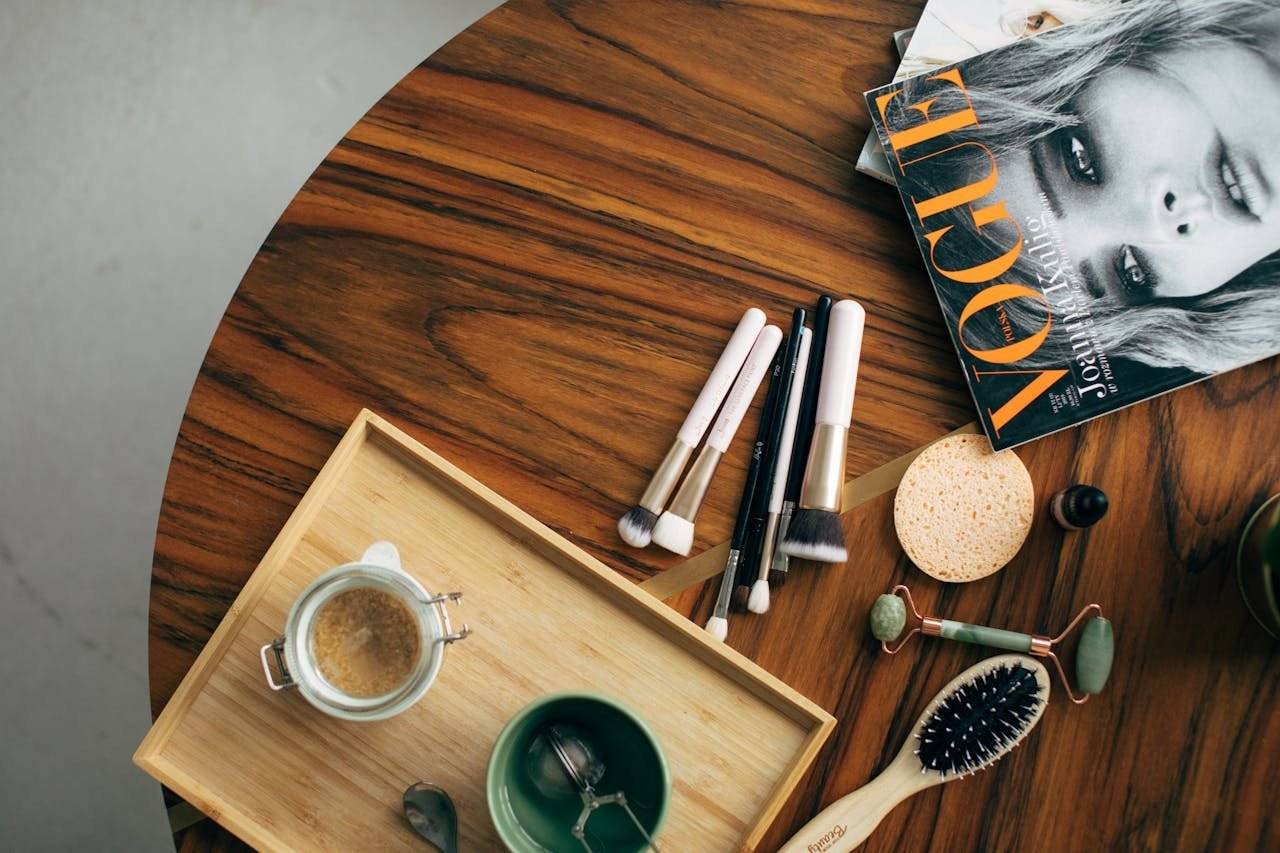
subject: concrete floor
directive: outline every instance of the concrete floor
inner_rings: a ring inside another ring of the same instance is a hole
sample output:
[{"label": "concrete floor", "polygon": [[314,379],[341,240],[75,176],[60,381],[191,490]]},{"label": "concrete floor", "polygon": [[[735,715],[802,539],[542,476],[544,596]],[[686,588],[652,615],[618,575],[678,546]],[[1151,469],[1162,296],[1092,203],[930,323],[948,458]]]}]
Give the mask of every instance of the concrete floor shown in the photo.
[{"label": "concrete floor", "polygon": [[104,4],[48,0],[0,1],[0,850],[172,850],[158,786],[130,765],[131,753],[149,725],[146,654],[147,600],[154,528],[170,453],[191,384],[217,321],[259,244],[299,186],[350,125],[412,66],[496,4],[496,0],[407,0],[183,3],[127,0]]}]

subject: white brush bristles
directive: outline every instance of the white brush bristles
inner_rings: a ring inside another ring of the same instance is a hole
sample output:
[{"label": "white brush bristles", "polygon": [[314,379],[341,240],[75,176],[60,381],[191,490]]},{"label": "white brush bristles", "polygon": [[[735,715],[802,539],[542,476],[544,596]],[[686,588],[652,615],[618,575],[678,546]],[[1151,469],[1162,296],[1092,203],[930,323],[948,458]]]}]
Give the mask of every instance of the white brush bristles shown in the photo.
[{"label": "white brush bristles", "polygon": [[753,613],[762,614],[768,611],[770,604],[770,590],[767,580],[763,579],[758,579],[752,585],[747,604],[748,610]]},{"label": "white brush bristles", "polygon": [[618,530],[621,538],[629,545],[639,548],[643,548],[649,545],[652,538],[653,529],[657,521],[657,514],[641,506],[635,506],[620,518],[618,524]]},{"label": "white brush bristles", "polygon": [[687,556],[692,546],[694,535],[694,523],[668,511],[662,513],[652,531],[652,542],[663,548],[683,556]]},{"label": "white brush bristles", "polygon": [[716,639],[722,642],[726,640],[728,628],[728,622],[726,618],[717,616],[711,616],[706,624],[705,630]]}]

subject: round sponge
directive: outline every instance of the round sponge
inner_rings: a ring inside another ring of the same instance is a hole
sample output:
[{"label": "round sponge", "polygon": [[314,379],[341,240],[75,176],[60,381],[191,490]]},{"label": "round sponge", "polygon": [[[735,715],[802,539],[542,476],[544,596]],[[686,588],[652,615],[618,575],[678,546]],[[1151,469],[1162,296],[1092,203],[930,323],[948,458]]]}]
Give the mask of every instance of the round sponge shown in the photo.
[{"label": "round sponge", "polygon": [[1004,567],[1020,549],[1030,529],[1034,511],[1034,487],[1026,467],[1012,451],[993,452],[985,436],[961,435],[942,439],[926,449],[911,463],[897,490],[894,509],[896,531],[902,547],[914,564],[927,574],[942,581],[965,582],[985,577]]}]

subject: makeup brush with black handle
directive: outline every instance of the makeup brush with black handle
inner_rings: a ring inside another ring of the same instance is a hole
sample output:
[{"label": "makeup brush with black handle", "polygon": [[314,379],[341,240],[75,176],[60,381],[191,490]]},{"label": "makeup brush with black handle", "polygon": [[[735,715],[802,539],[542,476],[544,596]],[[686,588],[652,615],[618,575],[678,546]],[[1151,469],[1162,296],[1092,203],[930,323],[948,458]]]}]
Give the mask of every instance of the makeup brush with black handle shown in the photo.
[{"label": "makeup brush with black handle", "polygon": [[777,392],[773,397],[761,471],[761,484],[754,497],[752,520],[748,530],[748,538],[743,570],[738,573],[735,599],[740,608],[747,608],[749,604],[748,596],[762,564],[766,563],[771,555],[777,530],[778,516],[770,511],[770,507],[785,424],[786,411],[790,402],[792,384],[796,368],[806,313],[802,307],[793,311],[792,323],[780,364],[781,369],[776,379]]},{"label": "makeup brush with black handle", "polygon": [[791,452],[807,368],[812,335],[808,328],[801,328],[800,344],[791,385],[791,389],[783,417],[783,432],[775,457],[772,490],[769,496],[768,514],[758,567],[754,573],[755,580],[750,589],[747,605],[749,611],[760,614],[767,612],[770,605],[770,581],[772,558],[782,543],[778,533],[783,502],[783,494],[791,461]]},{"label": "makeup brush with black handle", "polygon": [[[747,574],[753,571],[754,561],[753,556],[758,550],[764,523],[765,503],[758,487],[753,493],[749,506],[747,526],[741,547],[741,559],[738,565],[732,590],[731,609],[741,612],[746,609],[747,590],[743,588]],[[770,370],[768,378],[769,384],[760,411],[757,428],[756,443],[761,452],[760,481],[764,480],[763,473],[769,464],[770,450],[769,437],[775,416],[777,398],[780,391],[785,353],[785,346],[780,346]]]},{"label": "makeup brush with black handle", "polygon": [[817,301],[814,313],[814,323],[811,336],[808,361],[787,474],[787,481],[779,516],[779,525],[774,552],[770,557],[769,586],[777,588],[785,583],[789,566],[789,558],[782,548],[800,493],[812,437],[830,314],[833,299],[824,293]]},{"label": "makeup brush with black handle", "polygon": [[832,308],[815,417],[814,433],[797,508],[783,543],[783,551],[792,557],[826,563],[842,563],[849,559],[840,517],[848,437],[865,321],[865,310],[854,300],[842,300]]},{"label": "makeup brush with black handle", "polygon": [[723,572],[715,606],[705,628],[712,636],[721,641],[726,640],[728,627],[728,615],[731,593],[735,585],[735,578],[740,570],[740,561],[754,494],[758,489],[764,442],[761,438],[757,438],[747,472],[730,543],[730,549]]}]

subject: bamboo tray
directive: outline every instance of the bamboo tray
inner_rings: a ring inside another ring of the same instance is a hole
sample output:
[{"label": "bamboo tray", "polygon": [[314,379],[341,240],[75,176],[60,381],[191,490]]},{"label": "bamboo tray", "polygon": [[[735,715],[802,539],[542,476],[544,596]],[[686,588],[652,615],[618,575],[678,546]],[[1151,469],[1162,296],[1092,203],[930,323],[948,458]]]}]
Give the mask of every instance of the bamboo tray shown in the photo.
[{"label": "bamboo tray", "polygon": [[[402,791],[417,779],[441,784],[458,806],[461,850],[501,850],[487,812],[483,782],[490,749],[505,722],[534,697],[565,689],[594,689],[619,698],[646,719],[662,743],[673,778],[671,805],[659,842],[669,851],[753,849],[833,728],[835,719],[745,658],[724,646],[581,550],[367,409],[356,418],[135,754],[139,766],[250,844],[263,849],[423,849],[400,813]],[[257,650],[281,632],[289,605],[308,582],[327,568],[357,559],[367,545],[382,537],[398,544],[405,567],[433,591],[460,589],[466,596],[454,617],[469,622],[475,634],[448,650],[440,677],[423,701],[396,718],[380,723],[348,723],[324,716],[294,691],[274,694],[265,684]]]}]

